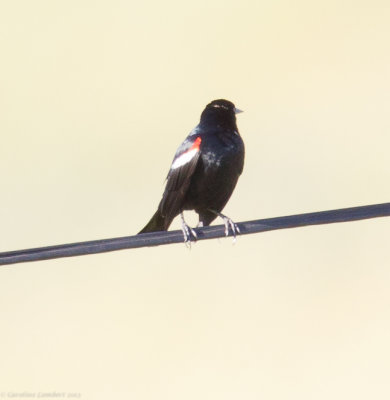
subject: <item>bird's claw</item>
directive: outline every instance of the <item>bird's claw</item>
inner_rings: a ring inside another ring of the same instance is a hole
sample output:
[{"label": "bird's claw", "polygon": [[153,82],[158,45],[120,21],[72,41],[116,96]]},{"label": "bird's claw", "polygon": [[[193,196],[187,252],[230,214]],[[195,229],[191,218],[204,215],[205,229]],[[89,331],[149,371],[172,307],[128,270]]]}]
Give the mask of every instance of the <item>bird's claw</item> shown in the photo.
[{"label": "bird's claw", "polygon": [[225,215],[219,212],[214,211],[216,210],[209,209],[209,211],[210,211],[221,218],[222,218],[225,228],[225,237],[229,236],[229,230],[231,230],[233,238],[233,244],[235,243],[237,238],[237,234],[241,233],[239,228],[237,224],[231,219]]},{"label": "bird's claw", "polygon": [[186,246],[186,247],[191,248],[191,243],[192,241],[196,242],[197,238],[197,235],[195,230],[188,225],[187,224],[185,221],[183,215],[182,218],[182,230],[184,238],[184,242]]},{"label": "bird's claw", "polygon": [[233,244],[236,242],[237,238],[237,234],[239,234],[241,233],[239,228],[237,224],[232,220],[228,217],[224,215],[220,215],[223,220],[225,227],[225,235],[226,237],[229,236],[229,229],[231,230],[233,237]]}]

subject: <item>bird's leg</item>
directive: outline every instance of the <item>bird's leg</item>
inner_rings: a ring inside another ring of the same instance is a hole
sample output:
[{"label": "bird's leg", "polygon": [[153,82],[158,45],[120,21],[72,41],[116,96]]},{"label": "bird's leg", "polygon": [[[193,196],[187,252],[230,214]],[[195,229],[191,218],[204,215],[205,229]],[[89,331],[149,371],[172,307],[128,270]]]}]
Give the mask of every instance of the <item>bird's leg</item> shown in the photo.
[{"label": "bird's leg", "polygon": [[180,213],[180,214],[182,222],[182,230],[184,238],[184,243],[185,241],[186,246],[191,247],[191,236],[193,237],[196,242],[197,238],[197,235],[194,229],[192,228],[185,222],[183,212]]},{"label": "bird's leg", "polygon": [[233,238],[233,243],[237,242],[236,241],[236,234],[240,234],[240,230],[237,224],[231,219],[225,215],[221,213],[214,210],[209,209],[209,211],[220,217],[223,221],[225,226],[225,235],[228,236],[229,234],[229,227],[232,232]]}]

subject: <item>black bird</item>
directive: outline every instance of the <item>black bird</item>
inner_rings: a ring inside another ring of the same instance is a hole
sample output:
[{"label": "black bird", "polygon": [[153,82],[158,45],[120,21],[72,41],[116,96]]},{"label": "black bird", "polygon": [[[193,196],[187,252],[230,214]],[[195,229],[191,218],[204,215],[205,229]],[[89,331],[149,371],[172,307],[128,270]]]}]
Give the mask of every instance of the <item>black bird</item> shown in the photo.
[{"label": "black bird", "polygon": [[139,233],[167,230],[174,218],[180,214],[182,219],[182,228],[185,242],[190,241],[190,235],[196,236],[196,232],[185,223],[182,210],[195,210],[199,215],[199,226],[208,226],[218,215],[224,220],[226,236],[231,228],[234,238],[239,230],[237,226],[232,220],[220,213],[228,201],[242,172],[244,163],[244,144],[237,127],[235,114],[241,112],[229,101],[221,99],[212,101],[204,110],[201,115],[200,122],[190,133],[176,152],[168,174],[165,190],[156,212],[148,223]]}]

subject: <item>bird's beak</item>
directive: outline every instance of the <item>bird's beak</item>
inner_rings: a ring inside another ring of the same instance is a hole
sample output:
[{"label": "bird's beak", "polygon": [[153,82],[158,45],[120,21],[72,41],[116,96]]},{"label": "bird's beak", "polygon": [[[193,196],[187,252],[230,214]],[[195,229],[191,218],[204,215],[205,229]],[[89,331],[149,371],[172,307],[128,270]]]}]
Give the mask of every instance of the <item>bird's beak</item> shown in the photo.
[{"label": "bird's beak", "polygon": [[244,111],[237,108],[235,108],[235,114],[241,113]]}]

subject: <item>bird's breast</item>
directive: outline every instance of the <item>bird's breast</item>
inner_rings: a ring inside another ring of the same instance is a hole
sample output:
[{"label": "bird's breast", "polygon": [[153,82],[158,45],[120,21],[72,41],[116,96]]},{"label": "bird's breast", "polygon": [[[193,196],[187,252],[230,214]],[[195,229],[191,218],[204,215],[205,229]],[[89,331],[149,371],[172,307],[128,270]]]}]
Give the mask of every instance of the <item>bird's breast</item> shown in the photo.
[{"label": "bird's breast", "polygon": [[201,157],[205,169],[219,169],[217,168],[228,169],[232,168],[239,170],[241,174],[243,164],[244,154],[244,145],[242,140],[238,133],[234,135],[232,135],[221,137],[216,136],[209,138],[204,138],[202,142]]}]

